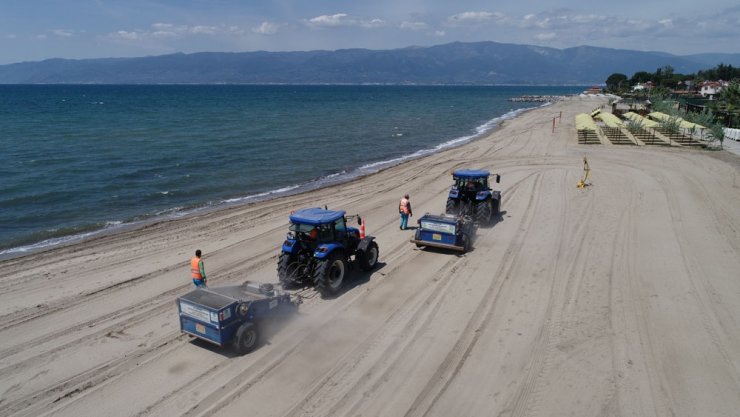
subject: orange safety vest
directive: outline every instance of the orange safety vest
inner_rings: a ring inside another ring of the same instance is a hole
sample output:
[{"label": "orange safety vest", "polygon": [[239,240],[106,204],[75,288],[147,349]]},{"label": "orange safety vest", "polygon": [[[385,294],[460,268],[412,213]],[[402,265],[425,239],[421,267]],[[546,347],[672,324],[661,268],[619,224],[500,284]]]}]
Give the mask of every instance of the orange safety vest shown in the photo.
[{"label": "orange safety vest", "polygon": [[409,206],[409,200],[404,197],[400,201],[399,208],[399,212],[403,212],[404,214],[408,214],[410,213]]},{"label": "orange safety vest", "polygon": [[191,274],[193,279],[202,280],[203,278],[201,274],[199,264],[201,260],[197,257],[193,257],[191,260]]}]

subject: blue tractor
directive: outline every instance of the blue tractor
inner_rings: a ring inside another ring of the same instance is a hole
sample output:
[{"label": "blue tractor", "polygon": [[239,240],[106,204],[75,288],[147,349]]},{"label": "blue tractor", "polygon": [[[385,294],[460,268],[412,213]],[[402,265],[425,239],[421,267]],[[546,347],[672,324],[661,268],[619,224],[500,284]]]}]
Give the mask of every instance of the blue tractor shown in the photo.
[{"label": "blue tractor", "polygon": [[[491,224],[500,211],[501,191],[493,191],[489,186],[490,171],[484,170],[460,169],[453,172],[453,177],[454,183],[449,192],[445,212],[452,215],[471,216],[478,224],[485,225]],[[496,183],[500,183],[500,175],[495,174],[495,179]]]},{"label": "blue tractor", "polygon": [[346,226],[348,219],[356,218],[360,225],[362,221],[359,216],[345,216],[346,211],[336,211],[318,208],[309,208],[294,212],[289,217],[290,221],[289,232],[282,246],[282,250],[278,260],[278,274],[281,285],[286,288],[302,285],[314,285],[324,298],[336,295],[340,290],[348,269],[356,263],[362,271],[370,271],[376,266],[380,249],[372,236],[360,237],[360,231],[356,228]]}]

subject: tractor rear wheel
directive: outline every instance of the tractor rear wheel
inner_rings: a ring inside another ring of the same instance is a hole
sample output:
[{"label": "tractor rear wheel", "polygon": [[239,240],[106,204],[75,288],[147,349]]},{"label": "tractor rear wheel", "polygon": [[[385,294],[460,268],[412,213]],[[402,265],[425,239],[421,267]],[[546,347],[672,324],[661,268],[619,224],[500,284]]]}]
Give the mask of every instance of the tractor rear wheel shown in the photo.
[{"label": "tractor rear wheel", "polygon": [[379,249],[377,244],[373,241],[367,246],[366,250],[362,251],[358,251],[356,257],[358,261],[359,267],[364,271],[369,271],[373,269],[377,263],[379,255]]},{"label": "tractor rear wheel", "polygon": [[480,224],[486,225],[490,223],[492,216],[492,208],[493,210],[491,198],[479,203],[475,207],[475,217],[476,221]]},{"label": "tractor rear wheel", "polygon": [[241,325],[237,330],[234,336],[233,345],[235,352],[240,355],[248,353],[255,349],[259,340],[259,335],[257,327],[255,323],[248,322]]},{"label": "tractor rear wheel", "polygon": [[314,277],[316,288],[323,297],[335,296],[341,288],[347,269],[347,264],[346,259],[341,251],[337,250],[324,259],[318,261]]},{"label": "tractor rear wheel", "polygon": [[459,211],[459,201],[451,198],[448,198],[446,204],[445,212],[446,214],[457,215]]},{"label": "tractor rear wheel", "polygon": [[500,199],[494,199],[493,202],[493,215],[495,216],[499,216],[500,214]]}]

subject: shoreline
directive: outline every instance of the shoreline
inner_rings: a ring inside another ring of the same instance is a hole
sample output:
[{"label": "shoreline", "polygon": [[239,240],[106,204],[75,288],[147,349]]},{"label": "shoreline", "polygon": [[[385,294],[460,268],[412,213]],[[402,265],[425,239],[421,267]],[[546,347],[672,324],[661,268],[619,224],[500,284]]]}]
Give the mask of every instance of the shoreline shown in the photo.
[{"label": "shoreline", "polygon": [[275,189],[241,197],[228,198],[209,205],[178,210],[162,215],[144,215],[144,219],[131,221],[109,221],[101,227],[95,228],[92,224],[90,229],[76,233],[57,236],[32,243],[0,250],[0,261],[13,259],[57,248],[78,244],[94,239],[144,228],[158,223],[178,220],[211,213],[215,211],[237,208],[272,200],[297,195],[347,183],[376,174],[386,169],[433,155],[440,152],[461,147],[489,136],[506,122],[514,119],[525,113],[550,106],[554,102],[545,102],[531,107],[508,111],[474,128],[477,133],[448,140],[430,148],[420,149],[409,154],[381,161],[373,162],[357,167],[350,171],[335,173],[300,184],[289,185]]},{"label": "shoreline", "polygon": [[[247,409],[255,415],[493,415],[545,410],[554,415],[645,415],[732,415],[739,407],[736,365],[740,359],[740,281],[734,278],[740,268],[740,159],[737,155],[680,148],[578,145],[574,117],[607,100],[603,97],[566,100],[508,121],[486,137],[339,185],[170,221],[0,262],[0,343],[4,373],[0,386],[5,414],[70,416],[197,415],[242,416]],[[288,291],[303,300],[297,316],[280,324],[252,353],[241,356],[181,334],[176,298],[193,290],[188,260],[201,248],[210,287],[236,285],[248,281],[277,283],[277,262],[292,210],[323,205],[362,216],[380,251],[378,266],[369,272],[351,269],[339,295],[324,300],[312,287]],[[413,207],[412,227],[423,214],[443,212],[454,169],[479,167],[501,175],[501,214],[492,226],[476,228],[471,250],[462,255],[417,247],[409,242],[414,230],[399,230],[398,200],[409,193]],[[592,172],[586,188],[577,188],[586,155]],[[562,111],[562,120],[553,130],[552,119]]]}]

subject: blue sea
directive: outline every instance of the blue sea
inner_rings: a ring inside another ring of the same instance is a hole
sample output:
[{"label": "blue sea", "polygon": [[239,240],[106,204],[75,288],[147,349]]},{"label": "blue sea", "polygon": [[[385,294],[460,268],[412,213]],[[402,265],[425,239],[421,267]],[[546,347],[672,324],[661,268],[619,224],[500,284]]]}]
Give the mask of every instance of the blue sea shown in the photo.
[{"label": "blue sea", "polygon": [[500,122],[538,104],[509,102],[508,98],[523,95],[554,95],[579,93],[583,87],[333,86],[158,85],[154,86],[47,85],[0,85],[0,176],[0,257],[8,257],[154,219],[174,217],[231,204],[242,204],[348,180],[411,159],[470,141],[493,129]]}]

